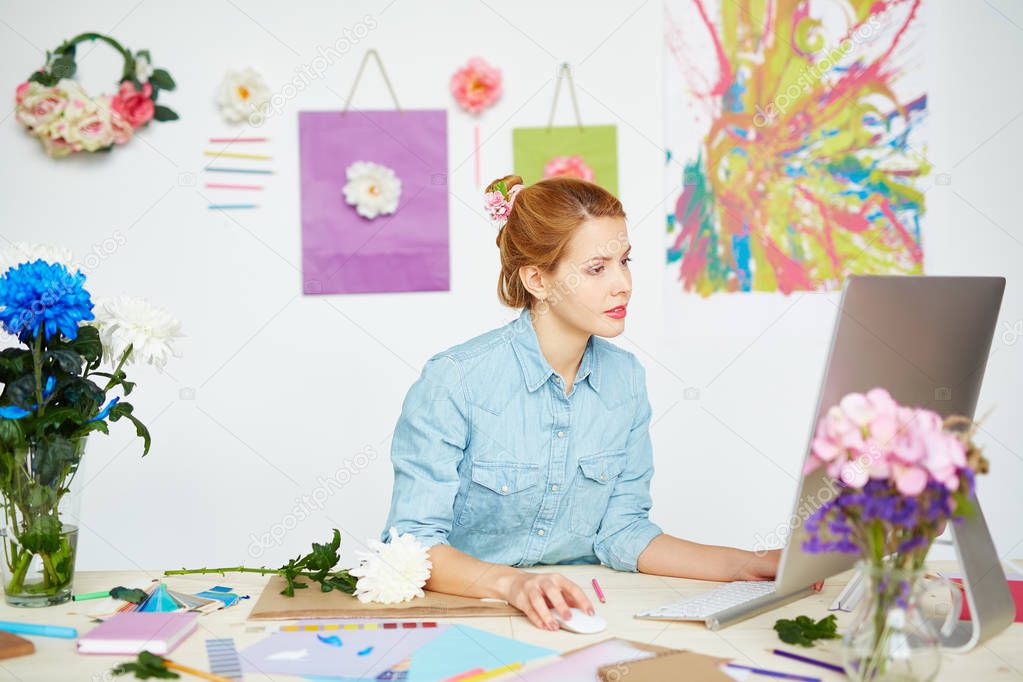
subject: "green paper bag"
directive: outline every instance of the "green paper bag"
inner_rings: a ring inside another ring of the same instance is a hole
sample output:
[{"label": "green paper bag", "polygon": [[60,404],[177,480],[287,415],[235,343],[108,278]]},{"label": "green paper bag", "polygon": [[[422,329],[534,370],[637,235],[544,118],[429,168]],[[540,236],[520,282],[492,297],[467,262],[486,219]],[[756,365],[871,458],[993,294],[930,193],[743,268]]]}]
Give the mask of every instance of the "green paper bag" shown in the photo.
[{"label": "green paper bag", "polygon": [[518,128],[513,130],[514,171],[527,185],[554,175],[571,175],[577,177],[586,177],[592,174],[591,180],[617,196],[618,190],[617,130],[615,125],[598,126],[569,126]]}]

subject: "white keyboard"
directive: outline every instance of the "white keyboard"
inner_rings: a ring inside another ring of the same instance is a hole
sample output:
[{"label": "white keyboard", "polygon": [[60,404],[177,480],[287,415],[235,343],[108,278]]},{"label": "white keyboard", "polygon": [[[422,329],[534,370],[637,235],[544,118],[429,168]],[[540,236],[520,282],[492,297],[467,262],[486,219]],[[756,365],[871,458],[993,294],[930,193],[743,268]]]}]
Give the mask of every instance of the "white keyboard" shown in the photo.
[{"label": "white keyboard", "polygon": [[772,593],[775,589],[775,581],[735,581],[696,596],[687,598],[655,609],[636,614],[636,617],[671,620],[704,620],[724,610]]}]

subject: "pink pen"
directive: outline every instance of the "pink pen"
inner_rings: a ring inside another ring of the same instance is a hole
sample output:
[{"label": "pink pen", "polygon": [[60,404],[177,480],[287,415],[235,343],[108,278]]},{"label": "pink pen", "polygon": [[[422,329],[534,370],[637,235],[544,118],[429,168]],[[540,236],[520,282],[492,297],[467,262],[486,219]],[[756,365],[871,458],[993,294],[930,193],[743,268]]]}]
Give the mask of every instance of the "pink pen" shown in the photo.
[{"label": "pink pen", "polygon": [[592,578],[592,585],[601,603],[607,603],[603,592],[596,578]]}]

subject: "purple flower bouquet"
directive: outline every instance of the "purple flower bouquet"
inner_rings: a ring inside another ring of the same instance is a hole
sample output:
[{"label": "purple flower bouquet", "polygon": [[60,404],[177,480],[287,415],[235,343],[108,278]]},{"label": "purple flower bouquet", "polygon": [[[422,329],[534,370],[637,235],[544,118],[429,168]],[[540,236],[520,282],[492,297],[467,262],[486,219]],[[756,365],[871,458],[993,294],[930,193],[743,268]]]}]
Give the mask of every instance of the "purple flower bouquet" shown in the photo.
[{"label": "purple flower bouquet", "polygon": [[[859,569],[869,584],[853,625],[843,640],[846,672],[854,679],[932,679],[940,664],[937,633],[919,608],[919,596],[925,588],[922,566],[932,543],[949,521],[956,523],[970,513],[975,489],[975,474],[987,471],[987,462],[971,440],[976,427],[969,418],[954,416],[944,419],[932,410],[901,406],[881,387],[862,393],[850,393],[820,419],[805,468],[806,474],[825,467],[834,494],[806,520],[807,539],[803,543],[804,551],[859,553]],[[949,620],[958,617],[958,592],[945,585],[954,594]]]}]

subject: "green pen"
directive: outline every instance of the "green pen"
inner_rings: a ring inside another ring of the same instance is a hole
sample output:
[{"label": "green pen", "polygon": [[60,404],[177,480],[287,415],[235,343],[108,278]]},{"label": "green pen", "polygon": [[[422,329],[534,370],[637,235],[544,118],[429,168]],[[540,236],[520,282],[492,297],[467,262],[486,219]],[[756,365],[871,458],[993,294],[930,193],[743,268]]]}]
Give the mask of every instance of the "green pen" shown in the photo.
[{"label": "green pen", "polygon": [[135,589],[129,589],[122,586],[118,586],[109,590],[78,594],[72,596],[73,601],[81,601],[109,597],[111,597],[137,604],[142,602],[147,595],[143,590]]}]

